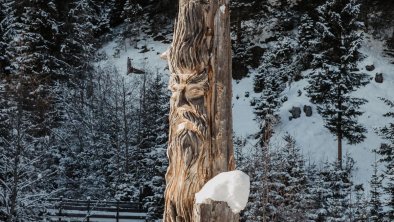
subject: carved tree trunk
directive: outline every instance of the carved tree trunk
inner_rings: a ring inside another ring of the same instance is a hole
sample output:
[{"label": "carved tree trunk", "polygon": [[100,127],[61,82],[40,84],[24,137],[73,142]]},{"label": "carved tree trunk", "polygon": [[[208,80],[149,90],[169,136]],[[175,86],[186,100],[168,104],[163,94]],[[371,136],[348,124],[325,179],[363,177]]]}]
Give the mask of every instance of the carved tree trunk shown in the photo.
[{"label": "carved tree trunk", "polygon": [[194,198],[195,193],[199,191],[206,182],[221,172],[233,170],[235,166],[233,155],[231,97],[231,56],[230,35],[229,0],[180,0],[178,18],[175,25],[174,38],[171,48],[162,57],[168,59],[171,76],[169,86],[172,92],[170,115],[170,129],[168,151],[169,165],[166,176],[165,207],[164,222],[188,222],[192,221]]}]

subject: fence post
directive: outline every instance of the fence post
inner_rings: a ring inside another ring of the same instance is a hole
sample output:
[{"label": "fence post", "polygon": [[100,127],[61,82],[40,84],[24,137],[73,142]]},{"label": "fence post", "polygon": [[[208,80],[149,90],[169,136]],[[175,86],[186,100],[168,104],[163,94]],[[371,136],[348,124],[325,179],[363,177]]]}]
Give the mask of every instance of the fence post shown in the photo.
[{"label": "fence post", "polygon": [[116,218],[116,222],[119,222],[119,200],[117,200],[117,209]]},{"label": "fence post", "polygon": [[58,221],[61,222],[62,220],[61,221],[62,213],[62,206],[63,196],[61,196],[60,199],[59,213],[58,216],[59,216]]},{"label": "fence post", "polygon": [[88,201],[87,208],[87,222],[90,222],[90,197],[87,197]]}]

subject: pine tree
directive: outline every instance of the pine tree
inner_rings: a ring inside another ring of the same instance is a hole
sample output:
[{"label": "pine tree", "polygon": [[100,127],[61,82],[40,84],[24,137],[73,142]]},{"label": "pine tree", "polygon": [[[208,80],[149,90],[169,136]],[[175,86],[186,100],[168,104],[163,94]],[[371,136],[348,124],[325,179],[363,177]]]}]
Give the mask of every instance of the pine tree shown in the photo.
[{"label": "pine tree", "polygon": [[347,156],[345,164],[342,168],[337,161],[334,164],[326,163],[321,171],[322,182],[322,207],[325,213],[324,220],[322,221],[347,221],[351,218],[350,204],[351,186],[352,188],[351,174],[353,169],[354,163],[353,159]]},{"label": "pine tree", "polygon": [[165,83],[161,79],[160,74],[157,74],[148,84],[146,93],[143,119],[142,122],[143,127],[141,149],[148,149],[148,151],[143,159],[145,171],[143,184],[149,191],[144,194],[144,207],[148,211],[148,220],[156,220],[161,219],[164,208],[165,173],[168,165],[166,154],[168,135],[168,119],[169,107],[168,103],[169,97],[165,87]]},{"label": "pine tree", "polygon": [[284,171],[287,172],[285,182],[285,189],[284,193],[285,203],[285,209],[284,211],[285,221],[304,221],[306,217],[305,212],[307,208],[307,201],[306,196],[308,183],[306,174],[305,169],[305,163],[304,158],[301,154],[300,148],[297,147],[295,139],[289,135],[285,135],[284,140],[286,143],[283,149],[283,151],[285,154],[286,165]]},{"label": "pine tree", "polygon": [[46,181],[51,181],[54,174],[52,169],[46,169],[41,162],[49,146],[49,137],[34,137],[34,127],[31,123],[32,116],[30,112],[23,110],[23,100],[25,85],[20,82],[16,88],[16,96],[14,105],[6,113],[2,112],[1,117],[7,116],[2,119],[0,139],[0,217],[6,221],[10,222],[17,221],[33,221],[42,220],[39,215],[45,208],[45,204],[43,200],[51,197],[51,192],[57,192],[51,187],[47,187]]},{"label": "pine tree", "polygon": [[69,9],[66,13],[65,24],[61,27],[64,33],[63,40],[61,43],[61,58],[67,65],[64,66],[65,73],[68,77],[80,79],[87,78],[86,73],[90,72],[92,68],[90,63],[92,59],[93,53],[96,48],[95,32],[97,32],[97,26],[99,22],[99,14],[97,11],[98,6],[92,1],[88,0],[76,0],[68,5]]},{"label": "pine tree", "polygon": [[382,175],[378,175],[378,162],[376,159],[376,153],[375,155],[375,162],[373,165],[374,172],[371,178],[370,183],[371,190],[370,191],[370,199],[369,204],[370,210],[369,215],[371,220],[375,222],[379,222],[383,221],[383,211],[381,199],[382,191],[381,192],[382,186],[382,179],[383,181]]},{"label": "pine tree", "polygon": [[354,190],[353,191],[355,195],[354,194],[355,197],[351,206],[352,207],[351,211],[351,220],[361,222],[365,221],[369,218],[368,209],[368,202],[365,196],[365,194],[364,189],[362,184],[359,184],[354,186]]},{"label": "pine tree", "polygon": [[356,144],[362,142],[365,138],[366,129],[357,122],[357,117],[361,115],[360,106],[367,102],[365,99],[353,97],[349,94],[361,86],[367,84],[366,75],[364,74],[355,72],[356,64],[360,57],[359,49],[361,42],[361,34],[357,31],[361,28],[361,24],[358,20],[359,11],[360,6],[356,0],[330,0],[317,8],[317,12],[319,16],[319,20],[316,24],[317,33],[315,35],[319,36],[319,49],[322,53],[315,56],[314,62],[319,68],[310,75],[309,85],[306,89],[312,102],[318,104],[317,108],[319,113],[324,117],[326,128],[337,137],[338,145],[338,160],[340,165],[342,161],[342,140],[346,139],[349,144]]},{"label": "pine tree", "polygon": [[268,183],[268,172],[269,168],[270,158],[269,150],[265,146],[263,149],[260,145],[255,145],[252,153],[245,164],[242,168],[247,172],[251,179],[250,194],[246,209],[243,213],[243,217],[247,222],[260,221],[266,221],[269,219],[266,213],[267,194],[269,189],[267,185]]},{"label": "pine tree", "polygon": [[324,207],[324,201],[325,201],[324,197],[327,192],[328,194],[328,188],[323,187],[323,179],[321,175],[321,171],[316,164],[309,162],[308,167],[307,165],[306,171],[308,182],[306,191],[305,200],[307,206],[306,215],[306,221],[316,221],[320,222],[324,221],[327,215],[327,211]]},{"label": "pine tree", "polygon": [[[377,153],[381,156],[380,161],[384,163],[385,167],[384,176],[386,180],[386,184],[384,188],[385,193],[388,197],[386,204],[389,210],[385,213],[388,220],[394,220],[394,123],[389,123],[389,124],[379,129],[378,133],[381,137],[389,142],[388,144],[382,144],[378,150],[377,148]],[[394,109],[394,102],[387,99],[381,98],[383,102],[387,104],[391,109]],[[388,117],[394,118],[394,111],[390,111],[383,116]]]}]

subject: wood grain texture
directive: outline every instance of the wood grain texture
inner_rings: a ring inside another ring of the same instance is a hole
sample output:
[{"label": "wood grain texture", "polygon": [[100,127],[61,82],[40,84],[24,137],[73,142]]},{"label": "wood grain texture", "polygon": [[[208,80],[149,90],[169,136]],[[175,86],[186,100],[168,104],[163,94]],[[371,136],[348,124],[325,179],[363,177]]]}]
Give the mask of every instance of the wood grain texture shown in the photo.
[{"label": "wood grain texture", "polygon": [[233,170],[235,166],[233,153],[231,100],[232,96],[231,85],[231,60],[229,0],[180,0],[178,17],[175,26],[173,42],[171,48],[161,57],[168,59],[171,75],[169,85],[172,95],[170,103],[170,126],[168,150],[169,165],[166,176],[165,207],[164,222],[192,222],[193,214],[194,196],[207,181],[221,172]]},{"label": "wood grain texture", "polygon": [[210,200],[208,200],[207,203],[196,204],[194,209],[193,220],[195,222],[235,222],[239,221],[239,214],[237,214],[233,213],[231,209],[226,202],[221,202]]}]

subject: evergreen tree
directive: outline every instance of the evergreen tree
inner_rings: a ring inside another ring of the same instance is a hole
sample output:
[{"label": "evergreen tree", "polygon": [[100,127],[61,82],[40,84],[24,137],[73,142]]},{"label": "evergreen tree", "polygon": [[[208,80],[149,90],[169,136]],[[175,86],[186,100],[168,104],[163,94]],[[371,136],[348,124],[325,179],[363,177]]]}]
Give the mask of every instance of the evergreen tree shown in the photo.
[{"label": "evergreen tree", "polygon": [[353,97],[349,94],[361,86],[367,84],[366,78],[365,74],[355,72],[356,64],[360,57],[359,49],[361,42],[361,34],[357,31],[361,28],[361,24],[358,20],[360,6],[356,0],[330,0],[317,8],[317,12],[319,16],[319,20],[316,24],[317,36],[319,36],[319,49],[321,53],[315,56],[314,60],[318,67],[310,76],[309,85],[306,89],[312,102],[318,104],[317,108],[319,112],[325,120],[325,127],[337,137],[338,145],[338,159],[340,166],[342,161],[342,140],[346,138],[349,144],[356,144],[362,142],[365,138],[366,129],[357,122],[357,117],[361,115],[360,106],[367,102],[365,99]]},{"label": "evergreen tree", "polygon": [[148,191],[143,194],[144,207],[148,213],[148,220],[158,220],[162,218],[164,206],[165,175],[168,164],[166,154],[168,135],[168,130],[169,126],[168,122],[169,104],[168,105],[169,96],[165,87],[165,83],[161,79],[160,75],[158,73],[148,84],[145,99],[142,122],[143,127],[142,138],[140,148],[148,150],[143,158],[145,172],[143,176],[144,178],[143,185]]},{"label": "evergreen tree", "polygon": [[243,217],[245,221],[249,222],[258,221],[267,221],[268,219],[266,212],[265,206],[268,201],[267,198],[267,194],[269,189],[267,185],[268,181],[268,174],[270,158],[267,147],[262,148],[262,147],[256,144],[252,153],[242,168],[247,172],[251,179],[249,200],[248,201],[246,209],[243,213]]},{"label": "evergreen tree", "polygon": [[92,1],[88,0],[76,0],[66,6],[70,7],[66,14],[65,22],[62,28],[64,33],[63,40],[61,43],[61,57],[67,64],[64,68],[65,74],[69,75],[68,77],[81,79],[88,78],[87,73],[91,72],[91,62],[94,50],[96,49],[95,44],[96,43],[95,34],[99,20],[99,15],[97,11],[98,6]]},{"label": "evergreen tree", "polygon": [[378,175],[378,161],[376,161],[376,154],[375,157],[375,162],[373,165],[374,172],[370,181],[370,188],[371,186],[370,194],[370,198],[369,205],[370,209],[369,216],[370,214],[370,219],[375,222],[379,222],[383,221],[383,211],[381,199],[382,191],[382,179],[383,181],[382,175]]},{"label": "evergreen tree", "polygon": [[305,198],[306,194],[307,180],[304,165],[304,161],[299,149],[295,144],[294,139],[290,136],[286,136],[284,146],[272,151],[269,155],[265,154],[265,149],[259,150],[253,155],[255,159],[253,161],[250,168],[251,170],[250,175],[252,176],[251,189],[251,203],[245,214],[246,221],[304,221],[306,215],[305,211],[308,206]]},{"label": "evergreen tree", "polygon": [[362,184],[360,184],[354,186],[354,190],[355,197],[351,207],[352,207],[351,211],[351,220],[354,221],[360,222],[367,221],[368,217],[369,219],[368,208],[368,202],[365,196],[364,189]]},{"label": "evergreen tree", "polygon": [[351,209],[350,199],[352,183],[351,178],[351,174],[353,169],[354,163],[353,159],[347,156],[345,164],[342,168],[337,161],[334,164],[326,163],[320,173],[323,181],[322,186],[322,207],[325,213],[323,221],[349,221],[351,216]]},{"label": "evergreen tree", "polygon": [[313,163],[309,163],[306,169],[306,173],[308,181],[305,198],[307,209],[305,213],[306,221],[316,221],[320,222],[325,221],[326,215],[327,217],[327,212],[324,208],[324,194],[328,192],[327,188],[323,187],[323,182],[324,182],[319,169],[318,169],[317,165]]},{"label": "evergreen tree", "polygon": [[35,129],[31,122],[31,113],[24,110],[22,106],[24,102],[23,98],[26,85],[20,83],[16,88],[16,92],[15,104],[5,113],[1,113],[2,120],[0,138],[0,218],[7,222],[20,221],[34,221],[43,220],[40,216],[45,208],[45,204],[44,200],[51,197],[51,194],[57,191],[51,187],[47,187],[46,181],[51,181],[54,173],[50,168],[46,169],[42,161],[49,146],[49,137],[34,137],[32,133]]},{"label": "evergreen tree", "polygon": [[[388,197],[386,204],[389,210],[385,213],[388,220],[394,220],[394,123],[389,123],[389,124],[379,129],[378,133],[381,137],[389,142],[388,144],[382,144],[378,150],[377,149],[377,153],[381,156],[380,161],[385,164],[385,168],[384,175],[386,182],[384,189],[385,193]],[[387,99],[381,99],[392,109],[394,109],[394,102]],[[383,116],[388,117],[394,118],[394,111],[390,111]]]}]

